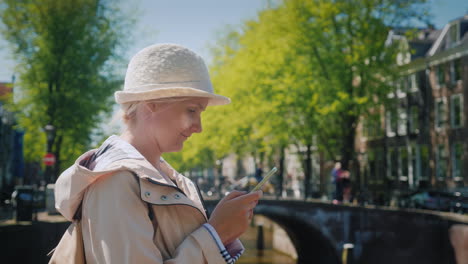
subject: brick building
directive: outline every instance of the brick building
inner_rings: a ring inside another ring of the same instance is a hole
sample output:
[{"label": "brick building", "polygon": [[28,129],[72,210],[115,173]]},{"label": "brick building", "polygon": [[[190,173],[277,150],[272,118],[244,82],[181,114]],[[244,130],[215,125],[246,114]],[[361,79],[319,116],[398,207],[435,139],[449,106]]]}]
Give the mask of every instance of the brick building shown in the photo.
[{"label": "brick building", "polygon": [[373,120],[366,120],[362,136],[357,139],[360,153],[364,153],[365,158],[361,159],[365,185],[377,199],[387,200],[397,191],[406,191],[422,188],[449,188],[468,186],[468,123],[466,119],[468,115],[468,15],[449,22],[442,30],[428,29],[419,30],[415,39],[408,40],[403,36],[404,30],[395,30],[390,33],[389,41],[400,41],[408,47],[407,51],[400,54],[398,61],[402,68],[400,78],[394,81],[394,91],[388,95],[389,106],[373,111],[380,114]]}]

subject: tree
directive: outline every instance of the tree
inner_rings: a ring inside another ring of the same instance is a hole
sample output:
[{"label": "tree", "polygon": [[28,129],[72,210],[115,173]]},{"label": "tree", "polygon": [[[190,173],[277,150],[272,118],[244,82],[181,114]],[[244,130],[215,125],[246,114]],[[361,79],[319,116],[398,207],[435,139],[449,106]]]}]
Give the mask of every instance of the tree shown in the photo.
[{"label": "tree", "polygon": [[42,129],[49,124],[55,128],[56,135],[52,143],[51,148],[57,159],[54,174],[58,175],[63,161],[67,165],[79,154],[89,147],[92,131],[98,125],[103,113],[108,113],[113,100],[110,96],[121,84],[121,80],[115,76],[118,49],[122,47],[125,31],[132,22],[128,18],[124,18],[122,12],[115,6],[115,2],[104,0],[28,0],[22,1],[4,0],[0,7],[0,15],[3,26],[1,32],[11,46],[18,63],[20,96],[14,107],[19,115],[19,124],[26,130],[25,143],[25,153],[27,160],[40,160],[42,156],[36,153],[44,151],[45,134]]}]

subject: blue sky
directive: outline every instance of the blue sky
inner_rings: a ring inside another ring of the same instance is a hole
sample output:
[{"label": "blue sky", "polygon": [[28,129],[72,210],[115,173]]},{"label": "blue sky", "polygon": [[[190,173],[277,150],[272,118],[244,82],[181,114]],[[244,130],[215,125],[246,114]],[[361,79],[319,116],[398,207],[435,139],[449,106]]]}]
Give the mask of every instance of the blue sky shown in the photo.
[{"label": "blue sky", "polygon": [[[243,20],[255,18],[257,12],[268,5],[269,0],[238,0],[234,1],[210,0],[133,0],[127,1],[123,0],[125,10],[139,9],[137,13],[139,18],[135,29],[134,39],[131,43],[126,55],[129,57],[147,45],[164,42],[177,43],[185,46],[198,53],[208,61],[211,60],[208,45],[214,45],[218,34],[227,25],[236,26],[241,24]],[[433,15],[433,22],[437,28],[441,28],[448,22],[468,12],[468,0],[431,0],[431,6]],[[0,38],[0,81],[10,81],[14,71],[14,61],[11,57],[3,39]]]}]

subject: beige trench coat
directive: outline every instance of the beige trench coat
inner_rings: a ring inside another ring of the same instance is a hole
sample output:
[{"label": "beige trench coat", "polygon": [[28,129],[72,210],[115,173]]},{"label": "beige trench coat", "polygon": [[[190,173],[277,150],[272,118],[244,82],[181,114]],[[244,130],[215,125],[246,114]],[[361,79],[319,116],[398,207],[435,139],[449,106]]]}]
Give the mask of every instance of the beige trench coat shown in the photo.
[{"label": "beige trench coat", "polygon": [[[218,247],[211,234],[202,225],[208,220],[195,185],[187,178],[179,174],[166,163],[163,163],[163,174],[171,176],[169,180],[144,159],[134,158],[121,159],[96,171],[92,171],[80,165],[82,160],[90,156],[94,150],[84,154],[57,179],[55,192],[56,208],[70,221],[83,199],[82,224],[87,263],[194,263],[225,263]],[[155,214],[152,221],[149,216],[149,205]]]}]

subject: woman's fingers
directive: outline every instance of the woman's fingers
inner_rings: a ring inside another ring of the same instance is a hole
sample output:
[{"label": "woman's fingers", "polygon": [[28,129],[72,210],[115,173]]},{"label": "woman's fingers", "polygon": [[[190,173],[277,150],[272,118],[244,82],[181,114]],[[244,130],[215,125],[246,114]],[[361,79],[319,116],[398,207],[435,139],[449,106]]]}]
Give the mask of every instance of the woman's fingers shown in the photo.
[{"label": "woman's fingers", "polygon": [[226,243],[238,237],[248,229],[248,222],[253,218],[253,210],[257,204],[262,195],[262,191],[259,191],[248,193],[237,191],[233,191],[220,201],[214,210],[208,222],[214,227],[223,242]]},{"label": "woman's fingers", "polygon": [[241,209],[248,210],[253,210],[256,206],[258,204],[258,200],[260,199],[262,195],[262,191],[255,191],[257,192],[250,193],[236,197],[237,198],[232,199],[232,202],[237,204],[236,208],[237,207]]},{"label": "woman's fingers", "polygon": [[259,191],[257,191],[242,195],[240,195],[235,198],[233,198],[237,201],[244,203],[256,202],[262,197],[263,193],[260,189]]}]

